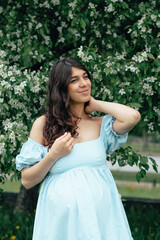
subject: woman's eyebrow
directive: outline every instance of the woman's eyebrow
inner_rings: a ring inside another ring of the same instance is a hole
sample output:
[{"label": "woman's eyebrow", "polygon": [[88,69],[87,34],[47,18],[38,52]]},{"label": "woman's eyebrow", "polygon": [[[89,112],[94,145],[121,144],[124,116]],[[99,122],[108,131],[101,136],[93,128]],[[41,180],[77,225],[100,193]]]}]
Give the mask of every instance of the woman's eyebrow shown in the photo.
[{"label": "woman's eyebrow", "polygon": [[77,76],[72,76],[71,79],[79,77]]},{"label": "woman's eyebrow", "polygon": [[[79,77],[80,76],[72,76],[71,79]],[[87,72],[85,72],[81,75],[83,75],[87,74]]]}]

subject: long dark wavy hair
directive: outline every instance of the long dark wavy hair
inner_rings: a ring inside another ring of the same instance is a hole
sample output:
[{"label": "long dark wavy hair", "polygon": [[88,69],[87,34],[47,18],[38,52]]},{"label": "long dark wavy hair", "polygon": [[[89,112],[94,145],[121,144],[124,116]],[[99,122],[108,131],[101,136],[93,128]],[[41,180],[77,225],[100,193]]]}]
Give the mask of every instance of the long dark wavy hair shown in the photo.
[{"label": "long dark wavy hair", "polygon": [[58,61],[53,65],[49,79],[48,88],[48,92],[46,110],[45,114],[46,120],[43,131],[43,135],[45,139],[47,147],[51,147],[55,140],[66,132],[70,132],[72,136],[77,136],[78,134],[76,130],[77,128],[77,122],[80,118],[74,115],[73,114],[70,109],[70,97],[68,91],[68,85],[70,80],[72,76],[72,66],[77,68],[82,69],[87,72],[89,79],[91,79],[90,73],[88,71],[82,63],[76,60],[71,58],[66,58],[68,59],[63,59]]}]

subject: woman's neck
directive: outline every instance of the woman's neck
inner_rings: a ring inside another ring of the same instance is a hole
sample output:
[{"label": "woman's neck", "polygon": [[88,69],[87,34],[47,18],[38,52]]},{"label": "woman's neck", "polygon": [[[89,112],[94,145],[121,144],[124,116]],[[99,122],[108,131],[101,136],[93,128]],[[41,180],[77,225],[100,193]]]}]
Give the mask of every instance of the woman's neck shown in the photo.
[{"label": "woman's neck", "polygon": [[71,104],[70,109],[71,107],[71,112],[77,117],[82,118],[80,119],[84,119],[88,118],[88,115],[85,113],[84,108],[84,104]]}]

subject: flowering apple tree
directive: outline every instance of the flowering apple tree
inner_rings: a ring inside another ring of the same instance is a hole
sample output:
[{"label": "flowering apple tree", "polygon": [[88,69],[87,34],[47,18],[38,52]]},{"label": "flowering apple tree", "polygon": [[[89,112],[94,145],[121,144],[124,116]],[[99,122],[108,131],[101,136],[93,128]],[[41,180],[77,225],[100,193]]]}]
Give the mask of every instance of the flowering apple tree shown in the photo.
[{"label": "flowering apple tree", "polygon": [[[1,16],[0,23],[0,108],[1,112],[0,125],[1,132],[0,135],[0,168],[1,172],[0,179],[3,183],[7,175],[17,176],[15,169],[15,157],[18,153],[23,143],[27,140],[33,121],[43,113],[43,109],[46,99],[46,94],[47,82],[51,67],[56,60],[65,57],[72,57],[82,61],[90,71],[92,76],[92,94],[95,98],[110,101],[122,103],[132,107],[140,111],[142,118],[139,124],[144,131],[160,133],[160,79],[160,14],[158,10],[160,7],[159,1],[154,0],[142,2],[137,0],[133,2],[129,0],[93,0],[89,1],[83,0],[45,0],[47,1],[38,0],[28,1],[8,0],[7,3],[0,0],[0,12]],[[145,176],[146,172],[149,168],[149,161],[151,161],[155,171],[157,171],[157,165],[154,159],[142,156],[134,152],[131,147],[121,148],[107,158],[114,164],[117,160],[120,166],[128,164],[132,166],[135,164],[139,166],[139,171],[137,174],[138,181]]]}]

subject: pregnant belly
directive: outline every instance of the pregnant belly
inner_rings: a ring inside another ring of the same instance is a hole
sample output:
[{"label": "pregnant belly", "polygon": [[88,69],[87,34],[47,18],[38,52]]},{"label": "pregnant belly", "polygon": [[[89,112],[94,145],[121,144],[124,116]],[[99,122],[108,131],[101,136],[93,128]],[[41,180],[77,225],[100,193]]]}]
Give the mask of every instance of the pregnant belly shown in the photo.
[{"label": "pregnant belly", "polygon": [[65,172],[61,174],[56,174],[53,176],[48,176],[44,182],[42,187],[42,191],[44,191],[44,195],[46,196],[48,203],[57,209],[65,211],[69,210],[73,210],[83,209],[83,211],[87,211],[89,205],[93,205],[95,209],[101,208],[102,204],[107,197],[109,203],[111,199],[111,191],[112,177],[109,173],[106,164],[98,168],[90,168],[86,167],[86,168],[73,169],[69,171]]}]

